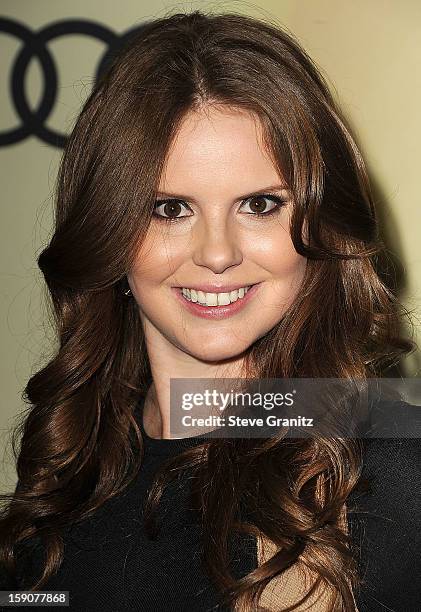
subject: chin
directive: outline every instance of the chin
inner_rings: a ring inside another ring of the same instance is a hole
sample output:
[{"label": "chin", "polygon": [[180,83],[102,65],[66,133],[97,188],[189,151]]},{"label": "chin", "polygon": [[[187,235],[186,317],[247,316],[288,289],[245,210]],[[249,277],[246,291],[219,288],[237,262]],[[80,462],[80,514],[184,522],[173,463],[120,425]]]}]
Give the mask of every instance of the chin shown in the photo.
[{"label": "chin", "polygon": [[251,341],[250,343],[221,340],[218,343],[217,339],[209,340],[202,338],[202,341],[196,345],[192,343],[191,345],[182,347],[183,349],[192,356],[199,360],[209,362],[218,362],[231,359],[238,357],[251,346]]}]

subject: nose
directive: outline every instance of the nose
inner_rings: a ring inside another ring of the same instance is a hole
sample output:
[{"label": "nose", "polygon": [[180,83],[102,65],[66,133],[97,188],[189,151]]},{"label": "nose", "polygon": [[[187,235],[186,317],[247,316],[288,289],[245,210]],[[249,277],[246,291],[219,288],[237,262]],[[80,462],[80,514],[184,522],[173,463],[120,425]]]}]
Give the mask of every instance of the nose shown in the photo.
[{"label": "nose", "polygon": [[230,267],[239,265],[243,261],[243,257],[237,234],[234,228],[230,227],[229,220],[217,221],[213,220],[206,223],[200,223],[195,226],[193,230],[192,243],[192,258],[195,264],[199,266],[209,268],[215,273],[220,274]]}]

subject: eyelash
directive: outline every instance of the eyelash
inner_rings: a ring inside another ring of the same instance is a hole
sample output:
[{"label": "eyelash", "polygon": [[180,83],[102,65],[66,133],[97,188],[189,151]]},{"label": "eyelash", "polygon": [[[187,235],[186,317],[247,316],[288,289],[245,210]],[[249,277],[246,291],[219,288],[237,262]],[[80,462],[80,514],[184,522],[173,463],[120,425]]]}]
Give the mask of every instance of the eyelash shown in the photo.
[{"label": "eyelash", "polygon": [[[280,197],[270,193],[263,194],[259,194],[255,196],[251,196],[243,200],[242,204],[248,200],[255,198],[269,199],[275,202],[276,206],[275,206],[267,212],[261,213],[245,213],[251,216],[256,216],[261,218],[270,216],[279,210],[281,206],[285,204],[287,200],[280,198]],[[153,216],[156,218],[165,222],[169,222],[171,223],[181,221],[188,218],[193,215],[189,215],[178,217],[167,217],[156,213],[155,211],[158,206],[171,202],[184,202],[183,200],[179,200],[174,198],[167,199],[157,200],[155,203]]]}]

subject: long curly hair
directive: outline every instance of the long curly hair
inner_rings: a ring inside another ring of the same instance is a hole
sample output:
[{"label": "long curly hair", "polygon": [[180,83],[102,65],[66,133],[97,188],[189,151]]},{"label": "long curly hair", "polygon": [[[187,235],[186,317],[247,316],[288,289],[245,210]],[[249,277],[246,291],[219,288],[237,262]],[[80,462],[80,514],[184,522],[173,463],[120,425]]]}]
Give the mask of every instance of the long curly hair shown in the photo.
[{"label": "long curly hair", "polygon": [[[157,187],[169,147],[186,113],[215,103],[245,110],[260,118],[266,146],[292,193],[293,207],[290,229],[295,250],[308,259],[301,291],[275,327],[246,350],[244,372],[258,378],[312,377],[355,379],[380,376],[416,345],[401,335],[402,317],[410,315],[383,281],[377,268],[378,258],[385,252],[363,158],[318,68],[292,36],[276,24],[235,13],[178,13],[148,22],[119,50],[83,106],[64,150],[56,183],[54,232],[37,260],[46,282],[58,347],[50,362],[31,377],[22,395],[29,406],[12,436],[18,479],[15,492],[2,495],[3,506],[0,521],[0,562],[14,576],[19,546],[37,536],[46,548],[43,574],[26,588],[41,589],[63,560],[63,528],[92,515],[105,501],[123,491],[138,473],[142,460],[143,442],[134,409],[151,384],[151,370],[137,304],[122,297],[126,276],[132,267],[151,220]],[[159,471],[149,497],[146,517],[151,530],[153,513],[168,482],[188,468],[195,471],[190,494],[201,516],[205,568],[229,605],[251,611],[268,582],[299,561],[318,577],[303,600],[321,584],[332,593],[331,610],[354,610],[352,590],[360,580],[347,535],[338,522],[341,509],[360,477],[362,462],[361,442],[356,439],[273,439],[210,439],[174,458]],[[277,546],[276,556],[239,580],[231,577],[225,543],[232,532],[262,533]],[[250,510],[254,524],[238,521],[240,504]],[[224,490],[224,505],[219,504],[220,490]]]}]

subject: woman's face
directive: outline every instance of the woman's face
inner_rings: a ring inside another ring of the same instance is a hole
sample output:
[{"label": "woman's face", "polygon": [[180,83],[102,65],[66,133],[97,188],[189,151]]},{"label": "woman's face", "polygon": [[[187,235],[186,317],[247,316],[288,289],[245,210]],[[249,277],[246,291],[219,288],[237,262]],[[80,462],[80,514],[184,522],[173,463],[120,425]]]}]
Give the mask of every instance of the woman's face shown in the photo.
[{"label": "woman's face", "polygon": [[[205,112],[187,114],[169,151],[165,170],[161,178],[155,213],[146,238],[128,278],[133,295],[137,302],[148,346],[166,346],[203,361],[214,362],[238,356],[278,323],[298,292],[307,261],[295,251],[289,232],[289,222],[292,205],[282,179],[261,144],[261,125],[252,115],[209,106]],[[232,293],[232,286],[243,288],[254,286],[241,298],[242,292]],[[197,290],[190,292],[190,302],[183,295],[181,288]],[[280,199],[280,204],[263,194],[271,193]],[[226,301],[237,298],[231,306]],[[169,222],[165,217],[178,219]]]}]

